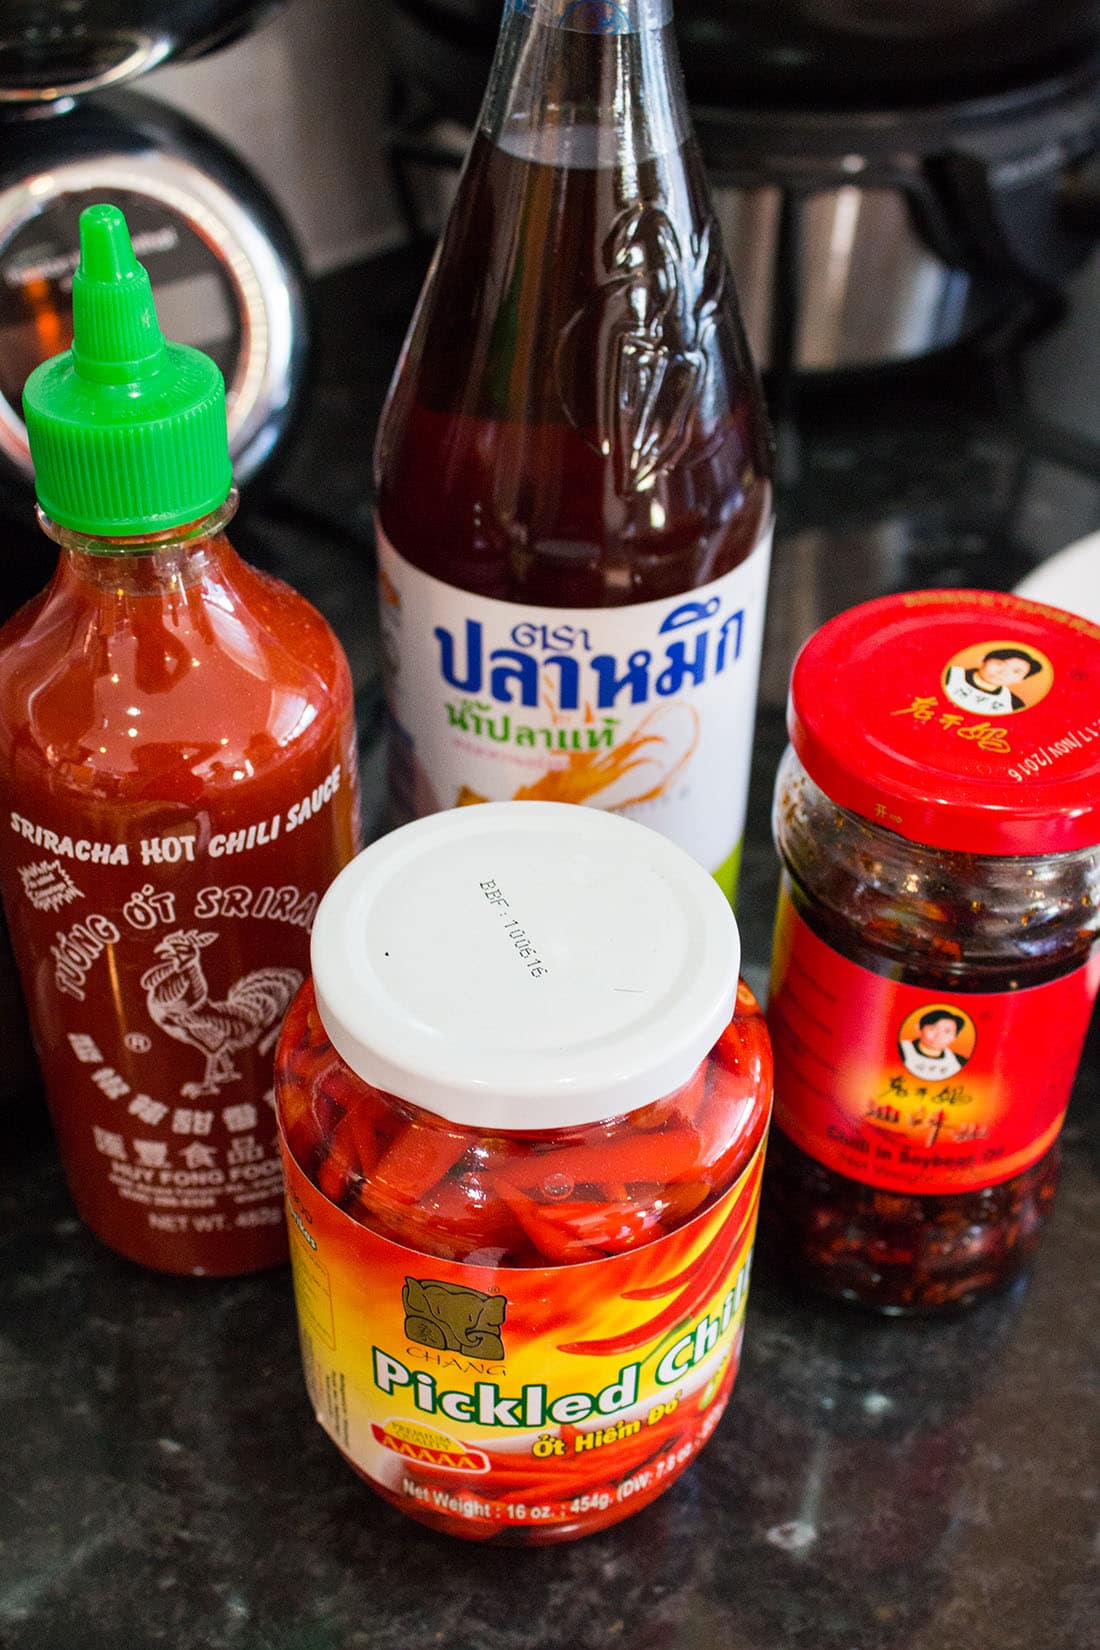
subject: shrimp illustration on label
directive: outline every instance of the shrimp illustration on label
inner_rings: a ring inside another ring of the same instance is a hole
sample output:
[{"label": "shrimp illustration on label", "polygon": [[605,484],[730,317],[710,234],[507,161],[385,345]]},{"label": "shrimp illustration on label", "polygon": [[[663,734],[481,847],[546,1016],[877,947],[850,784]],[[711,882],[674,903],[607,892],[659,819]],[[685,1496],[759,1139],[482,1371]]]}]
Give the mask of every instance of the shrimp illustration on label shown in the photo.
[{"label": "shrimp illustration on label", "polygon": [[[581,804],[591,802],[613,811],[649,802],[667,794],[687,766],[699,742],[699,715],[692,705],[679,701],[657,707],[615,746],[606,750],[570,752],[561,766],[552,767],[534,781],[513,791],[513,801],[551,801]],[[457,792],[456,805],[463,806],[490,800],[466,785]]]}]

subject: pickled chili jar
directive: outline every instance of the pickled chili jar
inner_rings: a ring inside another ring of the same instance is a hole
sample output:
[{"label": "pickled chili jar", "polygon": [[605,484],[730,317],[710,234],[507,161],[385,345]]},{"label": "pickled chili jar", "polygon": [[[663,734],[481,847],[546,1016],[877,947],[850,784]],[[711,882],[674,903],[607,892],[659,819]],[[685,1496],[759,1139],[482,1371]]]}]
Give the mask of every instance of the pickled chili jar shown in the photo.
[{"label": "pickled chili jar", "polygon": [[771,1047],[758,1005],[739,980],[738,928],[717,885],[685,852],[647,828],[595,809],[513,801],[435,815],[404,827],[369,848],[339,876],[322,902],[313,931],[313,974],[290,1009],[277,1056],[277,1104],[283,1142],[294,1275],[306,1379],[319,1420],[352,1465],[383,1498],[425,1524],[469,1539],[539,1543],[576,1537],[617,1521],[650,1502],[683,1472],[722,1417],[738,1364],[771,1094]]},{"label": "pickled chili jar", "polygon": [[1052,1207],[1058,1177],[1059,1137],[1100,977],[1100,629],[1065,612],[1002,594],[949,590],[883,598],[840,615],[810,639],[795,664],[788,716],[791,743],[779,771],[773,824],[783,863],[768,1015],[776,1059],[776,1119],[766,1204],[769,1245],[815,1288],[891,1312],[928,1311],[959,1305],[1016,1275],[1034,1250]]}]

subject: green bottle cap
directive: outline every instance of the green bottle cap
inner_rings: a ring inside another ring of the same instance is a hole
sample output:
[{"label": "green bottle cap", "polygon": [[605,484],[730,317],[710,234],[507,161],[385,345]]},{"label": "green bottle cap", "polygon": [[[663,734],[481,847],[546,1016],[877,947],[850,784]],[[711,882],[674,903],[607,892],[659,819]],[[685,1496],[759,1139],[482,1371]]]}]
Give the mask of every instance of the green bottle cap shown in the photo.
[{"label": "green bottle cap", "polygon": [[159,328],[148,273],[136,259],[123,213],[111,205],[94,205],[79,217],[81,260],[73,278],[73,347],[36,367],[24,387],[24,409],[40,507],[54,522],[90,535],[135,536],[183,525],[208,515],[225,500],[233,483],[228,449],[224,380],[214,361],[192,347],[166,342]]}]

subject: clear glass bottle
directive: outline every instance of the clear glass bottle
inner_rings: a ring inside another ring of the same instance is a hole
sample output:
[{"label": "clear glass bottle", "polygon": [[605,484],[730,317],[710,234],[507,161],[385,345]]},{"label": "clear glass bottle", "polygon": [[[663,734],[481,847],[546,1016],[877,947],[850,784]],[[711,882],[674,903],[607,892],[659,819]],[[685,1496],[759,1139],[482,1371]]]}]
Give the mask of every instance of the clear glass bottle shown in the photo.
[{"label": "clear glass bottle", "polygon": [[530,0],[507,8],[481,121],[383,413],[376,455],[377,516],[397,810],[404,819],[469,801],[515,799],[585,802],[626,812],[677,840],[733,891],[743,828],[773,512],[769,430],[690,125],[667,0]]},{"label": "clear glass bottle", "polygon": [[[768,1017],[776,1052],[776,1122],[770,1154],[765,1228],[770,1248],[815,1288],[892,1312],[935,1310],[963,1303],[1015,1276],[1033,1252],[1052,1209],[1058,1175],[1059,1133],[1100,979],[1100,742],[1094,717],[1100,674],[1100,630],[1012,596],[934,591],[867,604],[831,622],[802,650],[792,684],[789,748],[777,779],[773,828],[784,864]],[[1014,655],[1012,690],[981,676],[983,656],[999,675],[997,655]]]}]

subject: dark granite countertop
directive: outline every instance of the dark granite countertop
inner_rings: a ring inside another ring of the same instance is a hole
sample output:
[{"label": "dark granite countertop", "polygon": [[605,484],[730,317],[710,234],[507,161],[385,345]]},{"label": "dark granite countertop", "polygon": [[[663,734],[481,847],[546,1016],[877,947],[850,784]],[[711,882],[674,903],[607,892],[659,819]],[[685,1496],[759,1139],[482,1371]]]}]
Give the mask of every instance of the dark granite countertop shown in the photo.
[{"label": "dark granite countertop", "polygon": [[[1100,1644],[1100,1040],[1094,1036],[1072,1107],[1059,1206],[1032,1273],[1011,1292],[947,1322],[892,1322],[798,1298],[760,1268],[752,1286],[743,1369],[728,1413],[698,1463],[652,1508],[612,1530],[564,1548],[492,1550],[438,1538],[391,1511],[355,1479],[313,1420],[301,1380],[289,1277],[285,1271],[217,1284],[147,1275],[100,1247],[74,1219],[41,1111],[14,1104],[0,1119],[4,1150],[0,1173],[0,1644],[7,1650],[611,1650],[1086,1650]],[[878,592],[931,584],[1009,586],[1046,553],[1100,524],[1100,456],[1021,409],[1014,370],[969,355],[945,369],[807,394],[783,440],[788,475],[775,563],[748,844],[740,904],[749,977],[759,986],[766,973],[776,876],[767,818],[789,665],[797,644],[830,613]],[[372,423],[422,268],[416,256],[396,256],[320,284],[318,374],[305,423],[283,472],[246,505],[237,542],[293,580],[329,614],[347,644],[356,677],[371,818],[376,820],[381,781],[369,518],[364,492]]]}]

